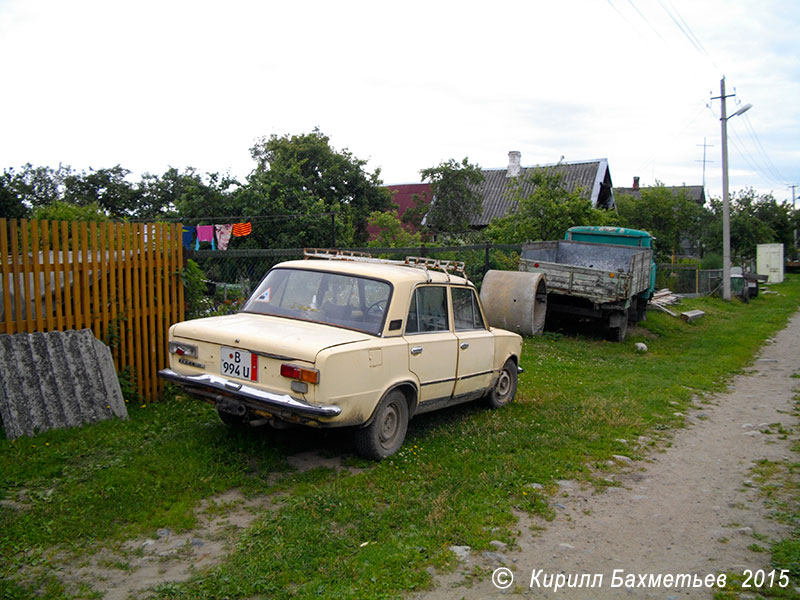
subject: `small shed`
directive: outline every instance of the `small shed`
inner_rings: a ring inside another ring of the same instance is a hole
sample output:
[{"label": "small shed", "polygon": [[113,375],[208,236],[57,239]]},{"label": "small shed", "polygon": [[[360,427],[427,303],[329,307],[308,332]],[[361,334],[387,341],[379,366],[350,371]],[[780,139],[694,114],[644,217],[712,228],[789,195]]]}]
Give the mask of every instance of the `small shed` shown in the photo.
[{"label": "small shed", "polygon": [[772,243],[768,244],[757,244],[757,273],[768,276],[767,283],[781,283],[784,279],[784,245],[779,243]]}]

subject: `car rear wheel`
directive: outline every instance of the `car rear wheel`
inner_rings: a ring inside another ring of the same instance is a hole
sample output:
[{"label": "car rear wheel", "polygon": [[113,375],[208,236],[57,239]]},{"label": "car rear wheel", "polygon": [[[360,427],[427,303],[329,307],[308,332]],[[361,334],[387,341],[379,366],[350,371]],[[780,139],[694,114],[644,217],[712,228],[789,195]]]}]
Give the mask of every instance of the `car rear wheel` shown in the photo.
[{"label": "car rear wheel", "polygon": [[394,390],[385,396],[376,410],[372,420],[367,426],[355,430],[355,441],[358,454],[365,458],[376,460],[380,460],[393,454],[401,447],[407,431],[408,421],[408,407],[405,395],[398,390]]},{"label": "car rear wheel", "polygon": [[508,359],[505,363],[495,384],[488,396],[488,402],[492,408],[498,408],[510,402],[514,398],[517,387],[518,375],[517,366],[512,359]]}]

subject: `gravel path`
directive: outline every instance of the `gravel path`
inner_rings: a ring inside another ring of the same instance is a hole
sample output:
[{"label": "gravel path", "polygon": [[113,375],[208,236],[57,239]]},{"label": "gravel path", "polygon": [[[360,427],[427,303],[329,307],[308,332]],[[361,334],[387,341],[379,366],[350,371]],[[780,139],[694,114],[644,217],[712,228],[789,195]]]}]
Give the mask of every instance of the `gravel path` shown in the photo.
[{"label": "gravel path", "polygon": [[[462,567],[455,573],[435,576],[435,590],[412,597],[416,600],[477,599],[520,597],[551,598],[657,598],[661,599],[712,598],[713,592],[707,588],[641,585],[638,575],[693,574],[703,581],[706,576],[728,572],[741,573],[767,567],[769,553],[750,550],[752,544],[769,547],[769,540],[785,536],[786,528],[768,517],[768,510],[751,480],[750,469],[757,460],[785,461],[791,454],[791,439],[780,439],[776,423],[793,430],[789,438],[797,436],[793,396],[800,383],[793,375],[800,372],[800,312],[787,327],[766,344],[749,370],[735,377],[729,390],[696,403],[687,413],[687,428],[677,431],[666,448],[626,467],[625,472],[614,477],[622,485],[600,493],[565,480],[551,502],[556,504],[557,518],[551,522],[533,522],[525,515],[520,515],[519,549],[507,549],[498,543],[497,552],[477,553],[462,548]],[[496,572],[501,584],[514,580],[506,590],[499,590],[488,575],[478,582],[465,575],[477,566],[491,572],[503,566],[508,572]],[[559,575],[584,583],[584,588],[552,590]],[[612,587],[615,569],[622,578],[633,575],[638,588]],[[602,585],[589,590],[584,575],[602,574]],[[543,525],[546,530],[537,532],[530,527]]]}]

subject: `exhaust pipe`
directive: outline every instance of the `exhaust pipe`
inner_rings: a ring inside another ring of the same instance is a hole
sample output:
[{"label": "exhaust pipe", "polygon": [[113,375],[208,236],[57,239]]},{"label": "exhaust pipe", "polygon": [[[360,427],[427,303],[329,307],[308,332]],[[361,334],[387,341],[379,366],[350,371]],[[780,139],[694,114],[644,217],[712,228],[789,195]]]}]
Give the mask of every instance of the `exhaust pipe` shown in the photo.
[{"label": "exhaust pipe", "polygon": [[246,407],[242,404],[223,397],[218,397],[216,401],[216,408],[220,411],[234,415],[244,417],[247,411]]}]

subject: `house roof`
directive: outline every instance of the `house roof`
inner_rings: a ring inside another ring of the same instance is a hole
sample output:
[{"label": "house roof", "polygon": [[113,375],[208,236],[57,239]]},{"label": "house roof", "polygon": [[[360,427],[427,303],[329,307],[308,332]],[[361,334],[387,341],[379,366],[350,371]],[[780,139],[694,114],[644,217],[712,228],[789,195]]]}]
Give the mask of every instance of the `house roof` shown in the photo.
[{"label": "house roof", "polygon": [[517,210],[517,203],[510,198],[511,182],[521,176],[523,194],[531,193],[536,186],[525,181],[527,175],[541,169],[547,169],[556,174],[563,175],[562,183],[569,192],[580,190],[582,196],[591,199],[593,206],[600,208],[614,208],[615,204],[607,158],[587,161],[565,162],[555,164],[520,167],[518,176],[509,176],[509,168],[483,169],[484,180],[477,188],[482,197],[482,214],[472,219],[472,227],[486,227],[493,219],[503,216]]},{"label": "house roof", "polygon": [[[694,185],[690,186],[663,186],[668,190],[672,191],[673,194],[677,195],[681,193],[687,194],[689,198],[702,206],[705,202],[705,195],[704,186],[700,185]],[[643,186],[638,188],[630,187],[614,187],[614,194],[619,195],[632,195],[641,198],[641,189],[651,189],[656,186]]]}]

